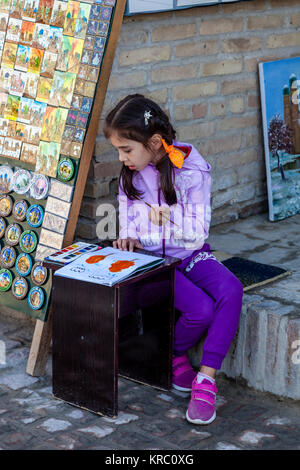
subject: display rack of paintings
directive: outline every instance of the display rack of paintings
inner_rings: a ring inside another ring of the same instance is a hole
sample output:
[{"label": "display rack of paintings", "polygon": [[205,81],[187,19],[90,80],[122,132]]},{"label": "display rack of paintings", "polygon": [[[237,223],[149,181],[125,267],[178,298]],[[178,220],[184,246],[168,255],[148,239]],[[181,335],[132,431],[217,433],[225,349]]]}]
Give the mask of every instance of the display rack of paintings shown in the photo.
[{"label": "display rack of paintings", "polygon": [[43,259],[64,246],[64,238],[69,218],[86,136],[91,118],[95,95],[99,81],[116,5],[116,0],[0,0],[0,241],[0,304],[21,311],[42,321],[47,320],[51,290],[51,274],[42,265]]}]

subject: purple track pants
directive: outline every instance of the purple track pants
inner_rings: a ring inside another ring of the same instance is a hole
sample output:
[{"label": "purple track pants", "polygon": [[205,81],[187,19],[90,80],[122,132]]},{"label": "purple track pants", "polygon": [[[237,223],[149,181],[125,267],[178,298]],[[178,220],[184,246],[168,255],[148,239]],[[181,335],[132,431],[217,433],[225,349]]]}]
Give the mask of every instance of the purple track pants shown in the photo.
[{"label": "purple track pants", "polygon": [[204,244],[201,250],[196,251],[182,262],[176,269],[175,280],[175,308],[182,312],[175,326],[174,343],[174,356],[182,355],[199,341],[203,334],[207,331],[207,336],[204,343],[201,364],[216,369],[220,369],[222,362],[226,355],[237,330],[242,307],[243,287],[239,279],[211,254],[209,244]]}]

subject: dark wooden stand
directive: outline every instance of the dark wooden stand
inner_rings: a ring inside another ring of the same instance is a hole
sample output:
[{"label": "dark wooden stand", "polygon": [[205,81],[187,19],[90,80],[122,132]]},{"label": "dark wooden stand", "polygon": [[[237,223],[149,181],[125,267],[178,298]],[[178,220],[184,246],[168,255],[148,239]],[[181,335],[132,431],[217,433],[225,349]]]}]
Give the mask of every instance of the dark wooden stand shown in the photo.
[{"label": "dark wooden stand", "polygon": [[[52,306],[53,328],[53,393],[55,397],[93,412],[110,416],[116,416],[118,412],[118,374],[140,382],[166,390],[170,390],[171,382],[174,317],[174,290],[175,268],[182,260],[166,257],[163,265],[143,273],[110,287],[53,275]],[[55,269],[51,264],[43,263],[48,267]],[[147,253],[144,249],[135,251]]]}]

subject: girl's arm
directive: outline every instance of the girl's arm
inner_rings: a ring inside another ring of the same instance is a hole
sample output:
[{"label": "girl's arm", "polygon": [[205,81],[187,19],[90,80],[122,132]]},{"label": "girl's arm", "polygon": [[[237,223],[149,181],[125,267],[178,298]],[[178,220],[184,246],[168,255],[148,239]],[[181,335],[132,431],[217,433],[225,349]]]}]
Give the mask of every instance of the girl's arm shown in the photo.
[{"label": "girl's arm", "polygon": [[171,218],[177,225],[170,226],[171,233],[173,234],[173,237],[183,244],[187,249],[200,249],[203,245],[206,238],[208,238],[211,217],[210,196],[210,190],[211,178],[209,172],[196,172],[192,183],[185,192],[185,196],[183,201],[179,200],[176,205],[171,206]]}]

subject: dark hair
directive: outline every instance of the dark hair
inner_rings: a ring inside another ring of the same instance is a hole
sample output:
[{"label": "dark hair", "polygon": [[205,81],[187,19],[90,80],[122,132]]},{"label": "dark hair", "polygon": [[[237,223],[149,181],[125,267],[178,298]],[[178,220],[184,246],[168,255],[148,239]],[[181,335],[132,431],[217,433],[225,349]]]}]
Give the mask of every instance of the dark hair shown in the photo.
[{"label": "dark hair", "polygon": [[[133,94],[127,96],[116,105],[114,109],[110,111],[105,120],[104,129],[104,134],[106,138],[110,137],[115,130],[120,137],[139,142],[143,144],[147,149],[149,139],[156,133],[160,134],[167,144],[171,145],[176,136],[176,132],[172,126],[167,115],[156,103],[140,94]],[[177,203],[176,193],[173,185],[174,177],[174,167],[166,153],[156,165],[160,175],[160,186],[167,204],[171,205]],[[119,182],[122,181],[123,190],[129,199],[136,199],[143,194],[132,185],[133,172],[123,164],[120,175]],[[145,124],[144,111],[150,111],[151,116]]]}]

